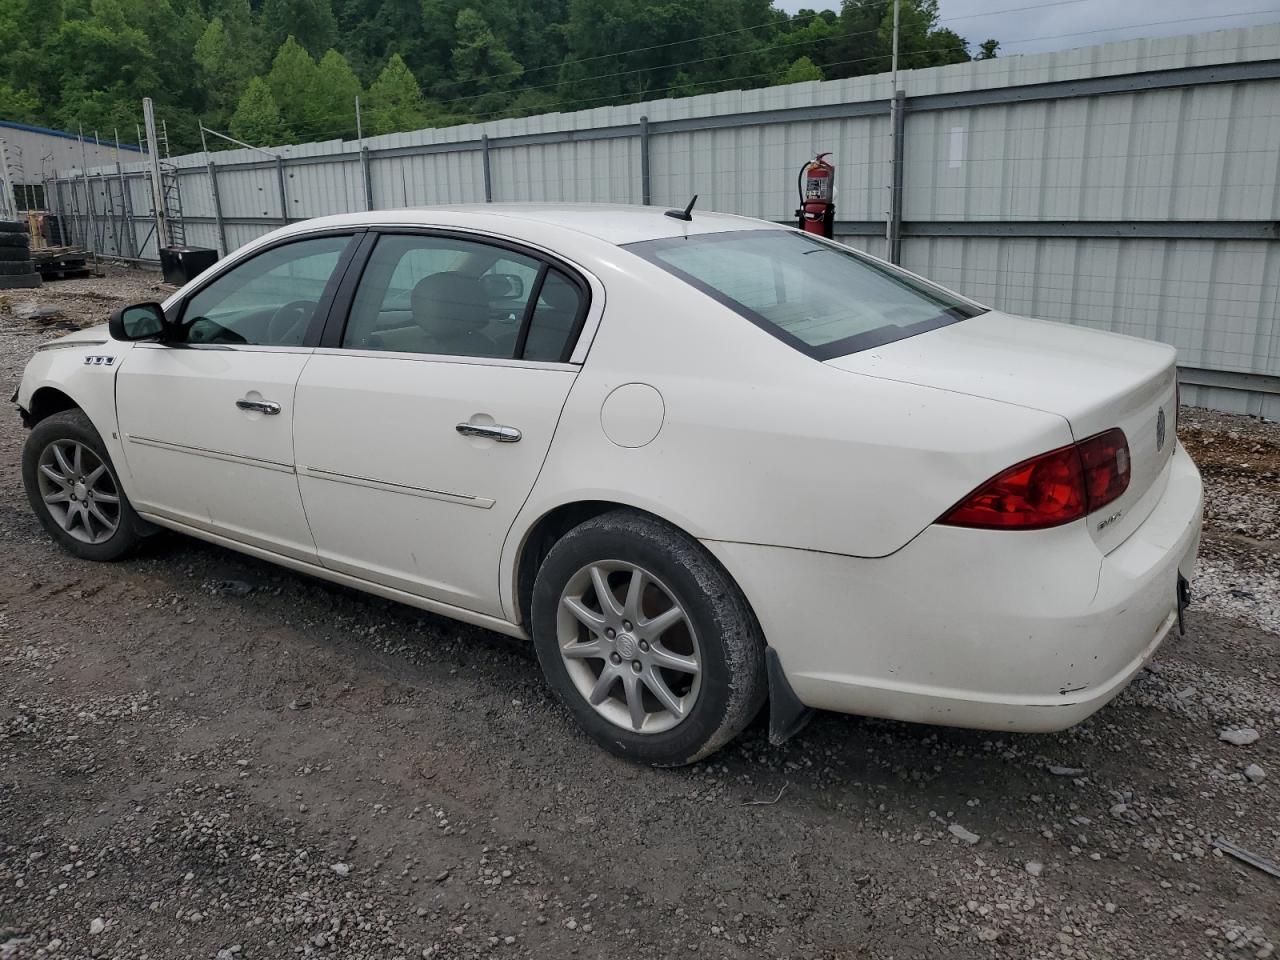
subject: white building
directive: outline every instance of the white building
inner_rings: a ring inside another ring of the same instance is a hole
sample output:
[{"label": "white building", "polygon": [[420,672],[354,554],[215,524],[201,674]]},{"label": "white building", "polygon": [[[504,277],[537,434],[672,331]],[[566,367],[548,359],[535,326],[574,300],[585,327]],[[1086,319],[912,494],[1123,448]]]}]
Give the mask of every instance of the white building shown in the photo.
[{"label": "white building", "polygon": [[44,208],[43,183],[46,178],[52,178],[58,170],[114,164],[118,158],[122,163],[137,162],[143,154],[137,144],[121,143],[118,153],[115,142],[86,135],[82,144],[78,134],[0,119],[0,175],[5,162],[17,209]]}]

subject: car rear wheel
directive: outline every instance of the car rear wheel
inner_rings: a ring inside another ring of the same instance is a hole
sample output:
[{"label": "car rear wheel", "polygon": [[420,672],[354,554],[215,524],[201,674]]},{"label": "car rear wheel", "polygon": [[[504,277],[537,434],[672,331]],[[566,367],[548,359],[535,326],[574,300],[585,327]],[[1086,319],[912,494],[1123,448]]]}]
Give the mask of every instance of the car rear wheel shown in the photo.
[{"label": "car rear wheel", "polygon": [[117,559],[135,548],[142,538],[138,531],[140,521],[125,495],[99,434],[82,411],[74,410],[54,414],[39,422],[28,436],[23,453],[23,481],[32,510],[50,535],[67,551],[84,559],[107,561]]},{"label": "car rear wheel", "polygon": [[568,532],[551,548],[535,579],[532,612],[532,631],[540,663],[553,689],[591,736],[613,753],[658,765],[680,765],[700,760],[730,741],[754,718],[765,698],[764,642],[758,623],[734,582],[698,543],[659,519],[619,510],[590,520]]}]

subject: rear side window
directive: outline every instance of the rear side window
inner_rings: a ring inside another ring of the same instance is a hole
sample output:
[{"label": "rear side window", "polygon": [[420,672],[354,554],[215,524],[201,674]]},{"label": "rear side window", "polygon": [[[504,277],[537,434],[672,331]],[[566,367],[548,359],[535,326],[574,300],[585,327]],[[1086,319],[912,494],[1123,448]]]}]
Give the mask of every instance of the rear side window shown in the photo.
[{"label": "rear side window", "polygon": [[530,322],[522,357],[527,360],[554,361],[567,360],[583,305],[582,297],[577,286],[558,270],[552,268],[547,271]]},{"label": "rear side window", "polygon": [[795,348],[818,359],[828,359],[918,334],[984,312],[953,295],[844,248],[793,230],[750,230],[663,239],[627,245],[627,249],[666,269]]},{"label": "rear side window", "polygon": [[577,286],[563,274],[538,257],[463,237],[407,234],[381,236],[367,262],[354,297],[341,345],[350,349],[484,358],[562,360],[571,348],[583,302]]}]

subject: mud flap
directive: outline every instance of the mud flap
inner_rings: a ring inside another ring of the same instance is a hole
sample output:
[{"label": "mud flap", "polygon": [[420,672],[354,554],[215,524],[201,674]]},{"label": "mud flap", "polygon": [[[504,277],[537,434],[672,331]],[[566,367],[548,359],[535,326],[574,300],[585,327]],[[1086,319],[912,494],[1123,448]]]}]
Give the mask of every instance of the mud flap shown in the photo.
[{"label": "mud flap", "polygon": [[767,646],[765,654],[769,691],[769,743],[774,746],[781,745],[803,730],[815,712],[799,700],[787,680],[775,650]]},{"label": "mud flap", "polygon": [[1177,577],[1177,620],[1180,637],[1186,635],[1184,612],[1191,604],[1192,597],[1190,583],[1180,572]]}]

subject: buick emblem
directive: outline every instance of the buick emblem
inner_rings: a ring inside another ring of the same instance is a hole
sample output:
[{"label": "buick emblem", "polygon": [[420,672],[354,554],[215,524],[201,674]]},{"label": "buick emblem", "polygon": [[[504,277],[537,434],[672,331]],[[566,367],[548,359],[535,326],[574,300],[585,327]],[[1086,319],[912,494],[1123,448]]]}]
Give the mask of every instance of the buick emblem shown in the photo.
[{"label": "buick emblem", "polygon": [[1156,441],[1157,453],[1163,448],[1166,436],[1166,416],[1162,407],[1158,413],[1156,424]]}]

